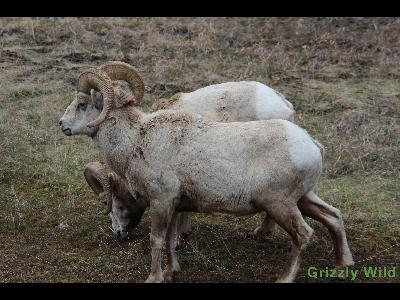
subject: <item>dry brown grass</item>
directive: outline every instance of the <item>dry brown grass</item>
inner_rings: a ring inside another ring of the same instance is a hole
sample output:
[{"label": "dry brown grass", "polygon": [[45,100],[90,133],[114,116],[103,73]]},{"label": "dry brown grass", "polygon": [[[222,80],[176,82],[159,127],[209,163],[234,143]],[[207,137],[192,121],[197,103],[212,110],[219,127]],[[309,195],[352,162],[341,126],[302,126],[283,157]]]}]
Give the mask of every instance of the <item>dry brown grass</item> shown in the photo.
[{"label": "dry brown grass", "polygon": [[[147,216],[136,230],[136,237],[129,243],[119,243],[110,232],[108,217],[100,215],[102,208],[83,179],[83,164],[100,158],[90,139],[84,137],[64,138],[58,127],[58,119],[72,98],[77,77],[81,71],[109,60],[119,59],[134,65],[144,77],[146,85],[145,110],[157,99],[169,97],[178,92],[191,91],[209,84],[240,80],[258,80],[282,92],[294,105],[298,113],[298,122],[326,147],[324,174],[317,188],[319,194],[342,211],[357,267],[368,265],[399,265],[400,211],[400,123],[399,18],[74,18],[1,18],[0,23],[0,217],[1,244],[0,281],[5,282],[136,282],[144,280],[149,271],[150,256],[148,236],[150,223]],[[184,282],[199,281],[272,282],[283,265],[289,246],[289,239],[281,229],[261,241],[252,236],[252,231],[261,220],[261,216],[245,217],[196,215],[193,222],[194,230],[179,250],[182,270],[175,280]],[[304,256],[298,278],[300,282],[314,281],[306,277],[307,267],[311,265],[322,267],[333,265],[332,245],[324,228],[311,220],[315,233]],[[393,281],[385,278],[376,281]]]}]

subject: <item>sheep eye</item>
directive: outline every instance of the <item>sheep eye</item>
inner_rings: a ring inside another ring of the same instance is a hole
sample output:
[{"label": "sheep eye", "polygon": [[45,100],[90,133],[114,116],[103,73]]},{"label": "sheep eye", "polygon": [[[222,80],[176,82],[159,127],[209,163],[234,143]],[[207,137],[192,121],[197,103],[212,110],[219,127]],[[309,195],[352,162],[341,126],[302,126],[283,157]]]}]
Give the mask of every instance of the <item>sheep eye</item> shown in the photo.
[{"label": "sheep eye", "polygon": [[84,111],[86,110],[87,104],[85,103],[79,103],[78,106],[78,108]]},{"label": "sheep eye", "polygon": [[121,206],[116,207],[120,210],[123,210],[123,207]]}]

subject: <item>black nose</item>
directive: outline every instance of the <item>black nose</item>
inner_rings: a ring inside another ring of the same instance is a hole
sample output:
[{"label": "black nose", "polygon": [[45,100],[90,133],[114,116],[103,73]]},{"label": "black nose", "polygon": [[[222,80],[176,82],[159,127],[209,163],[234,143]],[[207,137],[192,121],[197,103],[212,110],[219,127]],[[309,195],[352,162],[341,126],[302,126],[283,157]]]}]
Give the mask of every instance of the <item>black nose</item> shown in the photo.
[{"label": "black nose", "polygon": [[60,119],[59,123],[60,127],[62,125],[62,121]]}]

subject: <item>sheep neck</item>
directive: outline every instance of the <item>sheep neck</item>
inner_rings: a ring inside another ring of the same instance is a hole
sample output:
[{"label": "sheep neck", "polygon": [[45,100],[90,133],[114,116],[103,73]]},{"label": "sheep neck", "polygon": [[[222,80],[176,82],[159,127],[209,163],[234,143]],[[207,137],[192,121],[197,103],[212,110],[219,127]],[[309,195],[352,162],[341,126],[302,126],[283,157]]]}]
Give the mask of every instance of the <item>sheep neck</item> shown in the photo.
[{"label": "sheep neck", "polygon": [[[140,145],[140,140],[139,123],[131,120],[123,109],[117,109],[110,112],[108,119],[101,124],[95,136],[92,137],[95,144],[99,150],[103,158],[110,167],[120,176],[125,179],[126,170],[132,157],[132,154],[135,148]],[[138,116],[142,113],[137,110],[136,109]]]}]

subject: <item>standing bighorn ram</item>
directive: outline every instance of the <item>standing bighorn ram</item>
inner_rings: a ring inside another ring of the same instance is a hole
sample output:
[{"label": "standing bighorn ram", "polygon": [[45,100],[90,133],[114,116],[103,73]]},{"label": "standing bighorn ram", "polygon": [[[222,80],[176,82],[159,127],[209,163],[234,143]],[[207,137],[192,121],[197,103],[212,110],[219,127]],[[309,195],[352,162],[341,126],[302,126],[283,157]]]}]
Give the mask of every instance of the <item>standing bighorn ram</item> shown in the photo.
[{"label": "standing bighorn ram", "polygon": [[[293,106],[284,96],[265,85],[255,81],[243,81],[239,82],[230,82],[212,85],[187,93],[179,93],[169,98],[156,101],[151,108],[153,112],[162,109],[184,110],[199,114],[208,119],[219,122],[229,122],[280,119],[293,121],[295,113]],[[121,239],[127,238],[138,223],[138,219],[130,219],[132,215],[140,219],[145,209],[135,203],[135,198],[125,192],[126,188],[121,178],[113,172],[113,176],[115,183],[113,188],[110,192],[112,201],[106,213],[109,213],[112,223],[113,232]],[[85,178],[97,195],[100,188],[96,189],[93,185],[97,182],[97,178],[106,178],[108,174],[105,168],[98,163],[90,163],[85,168]],[[260,236],[271,233],[276,223],[267,215],[262,225],[256,228],[255,233]],[[190,231],[189,213],[179,213],[178,229],[182,234]],[[124,92],[126,97],[136,88],[145,86],[139,74],[132,72],[131,77],[135,77],[135,85],[130,87]],[[113,63],[99,67],[113,78],[127,80],[121,76],[114,75],[114,70],[110,67]],[[128,65],[118,62],[119,68],[127,67],[128,72],[134,70]],[[119,94],[123,90],[123,86],[119,86]],[[101,93],[96,95],[101,98]],[[127,198],[121,198],[124,194]]]},{"label": "standing bighorn ram", "polygon": [[[110,77],[100,69],[92,69],[81,74],[79,78],[76,97],[68,107],[60,121],[61,130],[67,135],[86,135],[91,137],[107,163],[126,183],[131,194],[139,194],[138,200],[150,208],[152,261],[151,272],[146,282],[171,281],[173,272],[180,270],[175,250],[176,222],[176,212],[221,212],[248,215],[264,211],[292,237],[292,244],[289,259],[277,281],[290,282],[294,280],[298,269],[300,253],[314,231],[304,220],[302,214],[318,220],[328,228],[333,238],[338,266],[345,266],[353,264],[352,256],[348,245],[340,212],[320,199],[313,191],[322,169],[322,152],[305,130],[286,120],[279,120],[221,123],[205,120],[199,115],[183,111],[166,110],[148,114],[142,112],[137,108],[140,89],[135,91],[135,96],[121,98],[112,80],[128,76],[125,69],[116,64]],[[165,271],[161,271],[161,250],[166,241],[167,263]],[[93,97],[92,89],[97,90],[102,94],[102,99]]]}]

